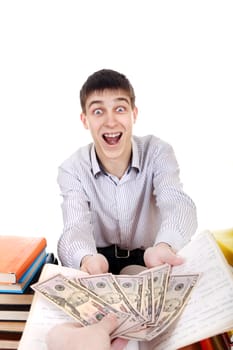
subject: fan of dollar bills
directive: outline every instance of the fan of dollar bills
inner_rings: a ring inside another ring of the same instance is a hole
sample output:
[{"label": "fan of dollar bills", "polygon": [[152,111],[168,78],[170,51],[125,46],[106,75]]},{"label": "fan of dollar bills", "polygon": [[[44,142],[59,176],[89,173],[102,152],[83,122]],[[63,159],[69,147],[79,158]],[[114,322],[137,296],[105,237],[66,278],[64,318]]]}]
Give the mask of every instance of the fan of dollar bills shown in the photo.
[{"label": "fan of dollar bills", "polygon": [[141,341],[153,339],[161,333],[177,319],[184,307],[198,279],[199,274],[181,275],[172,275],[170,265],[165,264],[158,267],[147,269],[135,275],[114,275],[110,273],[97,275],[91,275],[79,277],[74,280],[68,279],[60,273],[51,278],[33,285],[32,288],[48,299],[78,321],[81,325],[86,326],[97,322],[109,313],[115,313],[118,321],[117,327],[112,334],[112,338],[119,336],[125,338]]}]

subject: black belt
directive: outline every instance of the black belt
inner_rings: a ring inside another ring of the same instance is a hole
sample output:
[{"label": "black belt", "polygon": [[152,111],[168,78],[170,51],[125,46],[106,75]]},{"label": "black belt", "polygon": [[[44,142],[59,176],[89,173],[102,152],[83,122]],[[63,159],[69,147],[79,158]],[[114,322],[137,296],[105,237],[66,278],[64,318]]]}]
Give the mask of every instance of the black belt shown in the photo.
[{"label": "black belt", "polygon": [[98,253],[102,254],[109,257],[113,257],[121,259],[121,258],[126,259],[132,257],[137,257],[138,255],[142,255],[144,254],[144,250],[139,248],[133,250],[123,249],[120,248],[116,245],[111,245],[111,246],[99,248],[97,248]]}]

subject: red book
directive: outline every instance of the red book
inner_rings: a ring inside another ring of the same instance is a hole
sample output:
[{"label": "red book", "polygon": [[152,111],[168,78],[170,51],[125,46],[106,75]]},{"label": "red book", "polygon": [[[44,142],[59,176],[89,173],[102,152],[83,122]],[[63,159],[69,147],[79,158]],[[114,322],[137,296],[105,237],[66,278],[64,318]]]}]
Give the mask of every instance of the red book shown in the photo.
[{"label": "red book", "polygon": [[0,283],[16,283],[22,276],[46,246],[47,244],[45,237],[34,237],[12,236],[0,236]]},{"label": "red book", "polygon": [[201,349],[204,350],[214,350],[214,348],[210,338],[206,338],[208,339],[204,339],[200,341]]}]

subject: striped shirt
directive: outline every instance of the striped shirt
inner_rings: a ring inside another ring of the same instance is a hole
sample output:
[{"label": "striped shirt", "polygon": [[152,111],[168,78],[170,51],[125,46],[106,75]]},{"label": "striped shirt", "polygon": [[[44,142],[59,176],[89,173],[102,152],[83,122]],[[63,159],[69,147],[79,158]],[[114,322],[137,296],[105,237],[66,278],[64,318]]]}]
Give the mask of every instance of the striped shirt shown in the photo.
[{"label": "striped shirt", "polygon": [[165,242],[169,244],[175,249],[179,249],[187,243],[195,232],[197,227],[196,207],[190,197],[183,191],[179,176],[179,168],[172,147],[168,144],[155,136],[150,135],[142,137],[133,136],[132,143],[132,156],[130,164],[124,176],[120,179],[105,172],[101,167],[96,156],[94,143],[81,148],[59,166],[58,181],[63,199],[62,206],[64,229],[58,243],[58,255],[62,265],[79,268],[81,260],[85,255],[97,253],[96,247],[103,247],[116,244],[121,248],[130,249],[140,248],[144,249],[160,242]]}]

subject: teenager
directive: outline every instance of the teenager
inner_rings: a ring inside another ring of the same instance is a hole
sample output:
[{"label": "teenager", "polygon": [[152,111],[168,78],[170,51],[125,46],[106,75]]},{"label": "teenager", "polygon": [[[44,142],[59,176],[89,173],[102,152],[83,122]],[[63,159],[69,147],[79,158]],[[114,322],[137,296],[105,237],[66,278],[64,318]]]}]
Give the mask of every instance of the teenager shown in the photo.
[{"label": "teenager", "polygon": [[59,167],[58,181],[63,199],[62,207],[64,223],[64,229],[58,243],[58,255],[62,264],[82,270],[92,274],[104,273],[109,271],[116,274],[125,266],[135,264],[151,267],[164,263],[175,265],[182,263],[182,259],[175,252],[185,245],[196,231],[197,226],[196,207],[192,200],[183,190],[179,175],[179,167],[172,147],[167,143],[156,136],[150,135],[139,137],[133,135],[133,128],[138,116],[138,110],[135,104],[135,93],[130,81],[122,74],[113,70],[104,69],[91,74],[80,90],[81,114],[81,120],[84,128],[89,130],[94,142],[79,149]]}]

